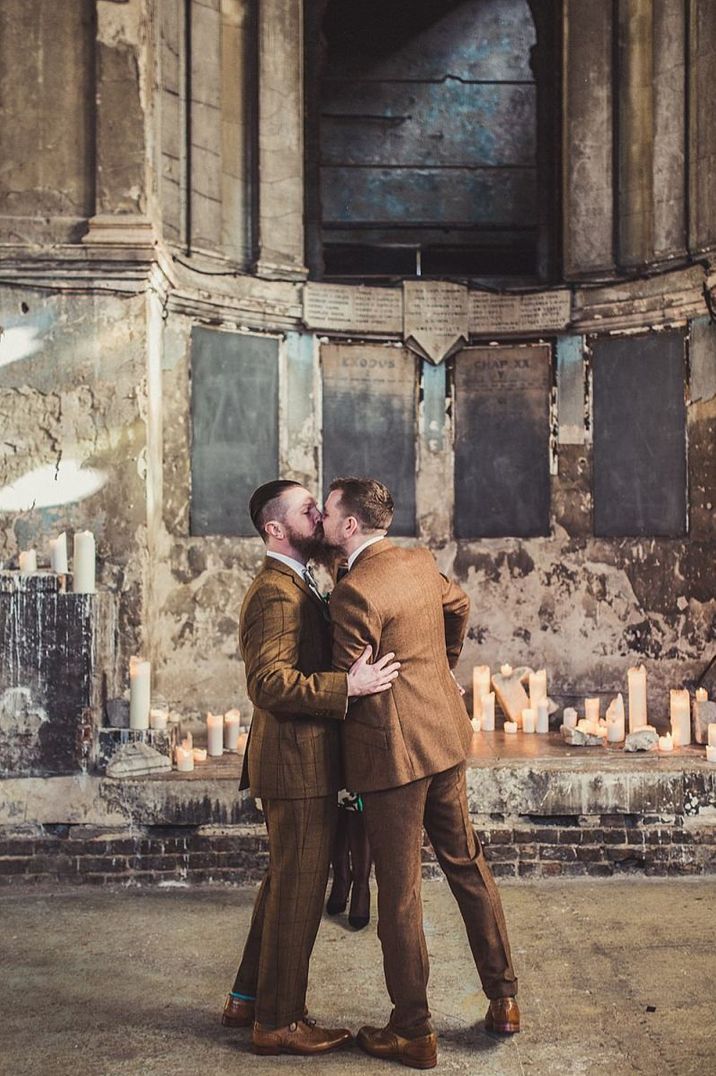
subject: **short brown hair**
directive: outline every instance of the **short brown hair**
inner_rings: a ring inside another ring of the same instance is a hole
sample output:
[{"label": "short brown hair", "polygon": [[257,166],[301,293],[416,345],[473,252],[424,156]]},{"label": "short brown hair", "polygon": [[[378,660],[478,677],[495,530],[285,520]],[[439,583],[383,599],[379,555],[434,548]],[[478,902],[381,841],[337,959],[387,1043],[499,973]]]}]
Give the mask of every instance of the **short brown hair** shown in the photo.
[{"label": "short brown hair", "polygon": [[392,522],[394,507],[393,497],[387,487],[376,479],[350,476],[333,479],[328,490],[340,492],[340,503],[344,514],[354,516],[359,522],[363,531],[387,530]]},{"label": "short brown hair", "polygon": [[298,482],[290,480],[275,480],[258,487],[251,496],[249,504],[249,512],[254,526],[264,541],[266,542],[265,525],[272,518],[284,519],[280,501],[283,494],[289,488],[300,486]]}]

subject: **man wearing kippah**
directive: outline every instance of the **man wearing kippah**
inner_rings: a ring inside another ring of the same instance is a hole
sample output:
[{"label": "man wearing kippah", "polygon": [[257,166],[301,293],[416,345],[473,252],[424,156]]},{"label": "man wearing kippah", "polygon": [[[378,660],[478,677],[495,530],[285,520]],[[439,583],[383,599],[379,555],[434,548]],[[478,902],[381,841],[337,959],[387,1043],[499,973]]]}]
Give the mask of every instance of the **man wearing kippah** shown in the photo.
[{"label": "man wearing kippah", "polygon": [[312,494],[299,483],[280,479],[257,488],[249,503],[251,518],[266,547],[266,558],[243,602],[240,621],[240,645],[246,671],[248,695],[255,706],[240,784],[262,800],[269,841],[269,867],[259,891],[239,970],[221,1020],[227,1027],[252,1027],[252,1049],[259,1054],[320,1055],[352,1041],[348,1029],[323,1029],[307,1016],[305,1001],[310,957],[321,918],[337,816],[336,795],[341,786],[340,731],[351,698],[390,690],[399,668],[390,652],[371,666],[368,646],[346,672],[331,672],[331,635],[327,606],[306,564],[322,547],[321,515]]}]

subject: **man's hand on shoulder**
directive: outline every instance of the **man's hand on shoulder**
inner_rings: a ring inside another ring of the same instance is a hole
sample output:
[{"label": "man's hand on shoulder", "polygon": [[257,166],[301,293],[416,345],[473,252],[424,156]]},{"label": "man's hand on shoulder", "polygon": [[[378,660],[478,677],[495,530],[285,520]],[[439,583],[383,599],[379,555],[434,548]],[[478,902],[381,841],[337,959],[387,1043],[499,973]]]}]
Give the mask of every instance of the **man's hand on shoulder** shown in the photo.
[{"label": "man's hand on shoulder", "polygon": [[373,649],[368,645],[348,671],[348,697],[354,697],[370,695],[391,689],[392,683],[399,674],[400,663],[393,661],[396,655],[392,652],[385,655],[373,664],[369,664]]}]

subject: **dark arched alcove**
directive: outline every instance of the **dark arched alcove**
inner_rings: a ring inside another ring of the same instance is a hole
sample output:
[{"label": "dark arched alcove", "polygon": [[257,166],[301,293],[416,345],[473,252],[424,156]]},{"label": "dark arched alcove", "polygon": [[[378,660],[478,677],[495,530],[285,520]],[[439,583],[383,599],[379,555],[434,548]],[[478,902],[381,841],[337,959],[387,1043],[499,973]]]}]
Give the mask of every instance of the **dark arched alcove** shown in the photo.
[{"label": "dark arched alcove", "polygon": [[349,280],[423,275],[430,276],[546,279],[553,275],[553,213],[550,207],[558,172],[556,126],[555,22],[551,1],[530,3],[526,0],[419,0],[406,6],[401,0],[323,0],[307,6],[307,178],[308,258],[313,277]]}]

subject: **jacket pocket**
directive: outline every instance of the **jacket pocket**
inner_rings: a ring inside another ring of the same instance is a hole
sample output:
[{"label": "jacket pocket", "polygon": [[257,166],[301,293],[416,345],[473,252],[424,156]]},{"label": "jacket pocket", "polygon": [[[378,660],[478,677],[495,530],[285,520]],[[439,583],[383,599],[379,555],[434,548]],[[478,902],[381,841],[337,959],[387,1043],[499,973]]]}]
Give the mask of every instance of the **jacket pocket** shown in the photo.
[{"label": "jacket pocket", "polygon": [[347,739],[358,743],[369,744],[373,747],[387,751],[390,747],[389,734],[385,729],[367,725],[354,720],[347,719],[343,724],[342,733]]}]

